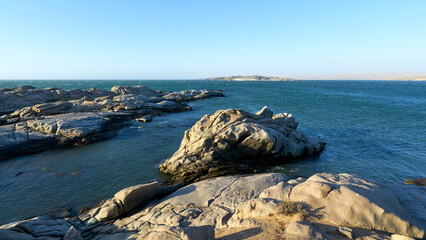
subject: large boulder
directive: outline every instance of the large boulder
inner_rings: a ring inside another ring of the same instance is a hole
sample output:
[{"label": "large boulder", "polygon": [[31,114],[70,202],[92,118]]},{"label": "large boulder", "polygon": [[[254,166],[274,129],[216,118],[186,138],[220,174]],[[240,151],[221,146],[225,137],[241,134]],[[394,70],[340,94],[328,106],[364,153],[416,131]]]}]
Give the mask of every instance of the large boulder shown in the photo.
[{"label": "large boulder", "polygon": [[300,132],[296,131],[297,124],[291,114],[280,114],[274,115],[268,108],[264,108],[255,114],[236,109],[220,110],[212,115],[206,115],[190,129],[186,131],[179,149],[168,159],[159,166],[161,172],[173,175],[176,180],[191,180],[230,169],[239,168],[239,164],[247,163],[251,165],[280,162],[302,156],[318,154],[325,146],[324,142],[306,136]]}]

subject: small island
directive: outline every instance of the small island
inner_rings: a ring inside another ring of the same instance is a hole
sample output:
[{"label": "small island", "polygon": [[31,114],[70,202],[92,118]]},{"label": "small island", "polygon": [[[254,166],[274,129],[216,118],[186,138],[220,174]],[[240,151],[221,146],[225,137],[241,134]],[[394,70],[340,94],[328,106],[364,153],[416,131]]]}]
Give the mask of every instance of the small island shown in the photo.
[{"label": "small island", "polygon": [[205,80],[218,81],[299,81],[299,80],[288,78],[275,77],[269,76],[251,75],[249,76],[236,76],[224,77],[208,78]]},{"label": "small island", "polygon": [[397,78],[391,80],[406,81],[426,81],[426,76],[424,75],[420,76],[412,76]]}]

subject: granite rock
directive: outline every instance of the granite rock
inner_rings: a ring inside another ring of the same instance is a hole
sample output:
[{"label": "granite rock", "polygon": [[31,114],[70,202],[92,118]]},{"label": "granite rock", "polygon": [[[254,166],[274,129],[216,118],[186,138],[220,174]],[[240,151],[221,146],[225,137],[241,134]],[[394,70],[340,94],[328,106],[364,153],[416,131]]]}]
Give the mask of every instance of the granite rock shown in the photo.
[{"label": "granite rock", "polygon": [[[237,168],[242,164],[257,165],[287,161],[298,157],[318,154],[325,146],[324,142],[306,136],[296,130],[297,124],[292,116],[288,114],[281,114],[273,115],[272,111],[264,107],[259,113],[255,114],[236,109],[221,110],[212,115],[207,115],[202,118],[190,129],[186,131],[179,149],[168,159],[159,166],[160,171],[172,175],[175,180],[192,180],[201,178],[233,168]],[[240,169],[244,170],[245,165]]]}]

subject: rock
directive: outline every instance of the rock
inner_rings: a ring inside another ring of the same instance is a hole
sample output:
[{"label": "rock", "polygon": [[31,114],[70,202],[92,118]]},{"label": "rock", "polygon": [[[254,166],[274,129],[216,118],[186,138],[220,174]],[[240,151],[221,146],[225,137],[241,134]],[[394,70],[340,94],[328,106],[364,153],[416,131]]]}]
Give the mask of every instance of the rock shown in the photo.
[{"label": "rock", "polygon": [[261,117],[268,118],[272,118],[273,116],[273,112],[266,106],[264,106],[261,110],[256,113],[256,115],[263,116]]},{"label": "rock", "polygon": [[121,215],[122,215],[131,211],[137,207],[145,203],[150,199],[157,195],[160,191],[159,184],[156,180],[155,182],[133,186],[121,190],[115,194],[113,198],[106,201],[101,206],[94,209],[90,212],[88,217],[82,217],[83,220],[88,219],[88,224],[94,224],[103,221],[116,218]]},{"label": "rock", "polygon": [[124,189],[116,193],[113,198],[116,203],[122,208],[124,212],[128,212],[132,210],[136,207],[150,199],[159,193],[159,184],[157,181],[154,182],[132,186]]},{"label": "rock", "polygon": [[63,240],[83,240],[83,239],[80,232],[75,228],[74,227],[73,225],[66,233],[63,238]]},{"label": "rock", "polygon": [[174,227],[170,227],[162,225],[156,225],[146,232],[137,234],[138,238],[136,239],[164,240],[162,239],[179,240],[215,240],[214,232],[214,228],[211,226],[189,227],[188,228]]},{"label": "rock", "polygon": [[259,217],[263,217],[268,216],[275,213],[277,209],[279,203],[280,202],[273,199],[269,199],[257,198],[240,204],[236,211],[236,215],[240,219],[249,219]]},{"label": "rock", "polygon": [[33,240],[37,239],[35,238],[30,235],[23,232],[19,232],[7,229],[0,229],[0,239],[5,240]]},{"label": "rock", "polygon": [[339,232],[340,232],[348,237],[348,238],[353,239],[352,233],[352,229],[348,227],[339,227],[338,230],[339,228]]},{"label": "rock", "polygon": [[[52,238],[61,239],[65,236],[68,231],[72,226],[69,222],[61,219],[57,219],[49,217],[37,217],[31,219],[17,222],[2,226],[0,226],[0,239],[8,239],[9,236],[11,240],[12,239],[47,239]],[[2,231],[7,230],[9,231]]]},{"label": "rock", "polygon": [[111,88],[111,92],[113,92],[117,94],[118,95],[132,94],[136,94],[146,96],[157,96],[161,94],[163,92],[159,91],[153,90],[149,88],[142,86],[134,86],[130,87],[124,86],[115,86]]},{"label": "rock", "polygon": [[309,205],[314,209],[321,209],[316,213],[321,220],[340,226],[351,226],[355,227],[368,228],[420,238],[424,237],[424,231],[422,226],[407,211],[400,203],[393,193],[373,183],[348,174],[340,174],[336,175],[323,173],[314,175],[303,182],[293,187],[290,194],[289,200],[294,201],[302,201]]},{"label": "rock", "polygon": [[182,91],[169,93],[163,96],[163,98],[169,100],[177,102],[187,101],[185,102],[192,101],[206,99],[214,97],[224,97],[223,91],[219,90],[184,90]]},{"label": "rock", "polygon": [[135,119],[139,122],[151,122],[153,118],[150,116],[145,116],[143,117]]},{"label": "rock", "polygon": [[92,216],[97,220],[92,220],[91,224],[92,223],[97,223],[97,222],[115,218],[119,216],[120,215],[119,206],[115,201],[111,200],[107,200],[99,209],[96,215]]},{"label": "rock", "polygon": [[[249,227],[264,228],[267,224],[274,235],[266,235],[265,239],[276,237],[287,239],[340,239],[342,235],[334,235],[340,231],[348,234],[353,230],[352,236],[364,239],[387,239],[393,232],[392,239],[406,239],[403,237],[424,238],[424,225],[417,222],[419,220],[413,212],[418,211],[422,213],[423,209],[407,209],[397,200],[404,198],[396,197],[387,188],[348,174],[317,174],[307,179],[293,177],[277,173],[221,177],[201,181],[184,187],[161,199],[154,200],[140,209],[133,209],[125,215],[117,216],[114,203],[120,211],[127,208],[121,207],[140,194],[145,197],[144,191],[153,192],[146,186],[156,186],[155,182],[143,187],[129,188],[103,204],[78,217],[83,223],[72,223],[85,239],[214,239],[214,231]],[[47,217],[40,217],[6,225],[0,227],[0,236],[22,236],[22,239],[45,238],[63,238],[73,225],[64,220]],[[294,218],[275,214],[276,206],[284,201],[293,201],[294,199],[309,204],[307,219],[294,222]],[[402,185],[407,187],[396,193],[406,195],[412,191],[418,191],[422,187]],[[109,221],[99,221],[95,219],[103,210],[110,216]],[[415,195],[421,203],[426,202],[424,195]],[[280,193],[273,193],[274,189]]]},{"label": "rock", "polygon": [[409,237],[397,234],[392,234],[391,236],[391,240],[414,240],[414,238]]},{"label": "rock", "polygon": [[328,239],[329,237],[317,229],[310,225],[302,222],[297,221],[291,223],[286,227],[285,232],[284,239],[295,239],[305,240],[303,239],[317,240]]},{"label": "rock", "polygon": [[58,101],[64,101],[75,100],[80,99],[84,97],[93,98],[111,95],[115,95],[115,93],[108,91],[104,91],[97,89],[80,90],[80,89],[69,90],[65,91],[57,88],[52,88],[38,89],[34,87],[30,86],[20,86],[18,87],[10,88],[6,88],[0,89],[0,113],[9,113],[22,108],[39,104],[46,103],[50,103]]},{"label": "rock", "polygon": [[235,109],[221,110],[212,115],[206,115],[190,129],[186,131],[180,147],[173,155],[159,166],[161,172],[172,175],[177,180],[192,180],[209,176],[233,169],[237,172],[247,170],[244,164],[242,168],[240,163],[254,166],[277,162],[281,162],[301,156],[318,154],[324,147],[325,143],[306,136],[295,130],[297,126],[292,116],[281,114],[273,116],[269,109],[263,108],[258,115]]},{"label": "rock", "polygon": [[0,126],[0,160],[2,160],[21,155],[23,153],[27,153],[36,152],[45,149],[51,145],[55,145],[58,143],[58,139],[54,136],[47,135],[39,132],[27,131],[28,128],[24,125],[23,127],[18,124],[9,124]]},{"label": "rock", "polygon": [[69,113],[67,114],[61,114],[53,116],[49,116],[43,119],[35,120],[31,120],[27,121],[29,127],[38,132],[49,134],[54,134],[62,136],[68,138],[74,138],[78,137],[81,138],[97,132],[101,132],[104,126],[109,119],[101,114],[93,113]]},{"label": "rock", "polygon": [[143,86],[114,86],[110,92],[93,88],[85,90],[75,89],[65,91],[58,88],[50,88],[40,89],[30,86],[19,86],[21,87],[0,89],[0,126],[6,126],[0,128],[0,148],[2,152],[0,160],[6,159],[28,153],[38,152],[53,147],[86,144],[115,136],[118,129],[126,126],[125,122],[143,116],[156,116],[163,113],[187,111],[192,109],[183,101],[191,101],[218,96],[224,96],[220,90],[186,90],[178,92],[168,92],[153,90]]},{"label": "rock", "polygon": [[51,103],[47,103],[34,105],[31,109],[36,113],[39,115],[49,115],[56,114],[60,113],[69,108],[73,106],[73,104],[69,102],[62,101],[58,101],[58,102]]},{"label": "rock", "polygon": [[409,184],[422,186],[426,186],[426,178],[421,178],[423,179],[408,179],[406,180],[406,184]]},{"label": "rock", "polygon": [[209,225],[204,226],[192,227],[185,228],[183,234],[181,234],[182,239],[195,240],[214,240],[215,238],[215,234],[214,227]]}]

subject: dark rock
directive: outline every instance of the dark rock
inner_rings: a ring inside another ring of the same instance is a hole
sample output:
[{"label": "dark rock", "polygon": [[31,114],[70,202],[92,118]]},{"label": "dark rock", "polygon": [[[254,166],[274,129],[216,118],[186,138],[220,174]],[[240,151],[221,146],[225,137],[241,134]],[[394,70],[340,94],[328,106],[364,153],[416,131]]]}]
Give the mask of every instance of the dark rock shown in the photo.
[{"label": "dark rock", "polygon": [[421,178],[423,179],[407,179],[405,183],[408,184],[423,186],[426,186],[426,178]]}]

